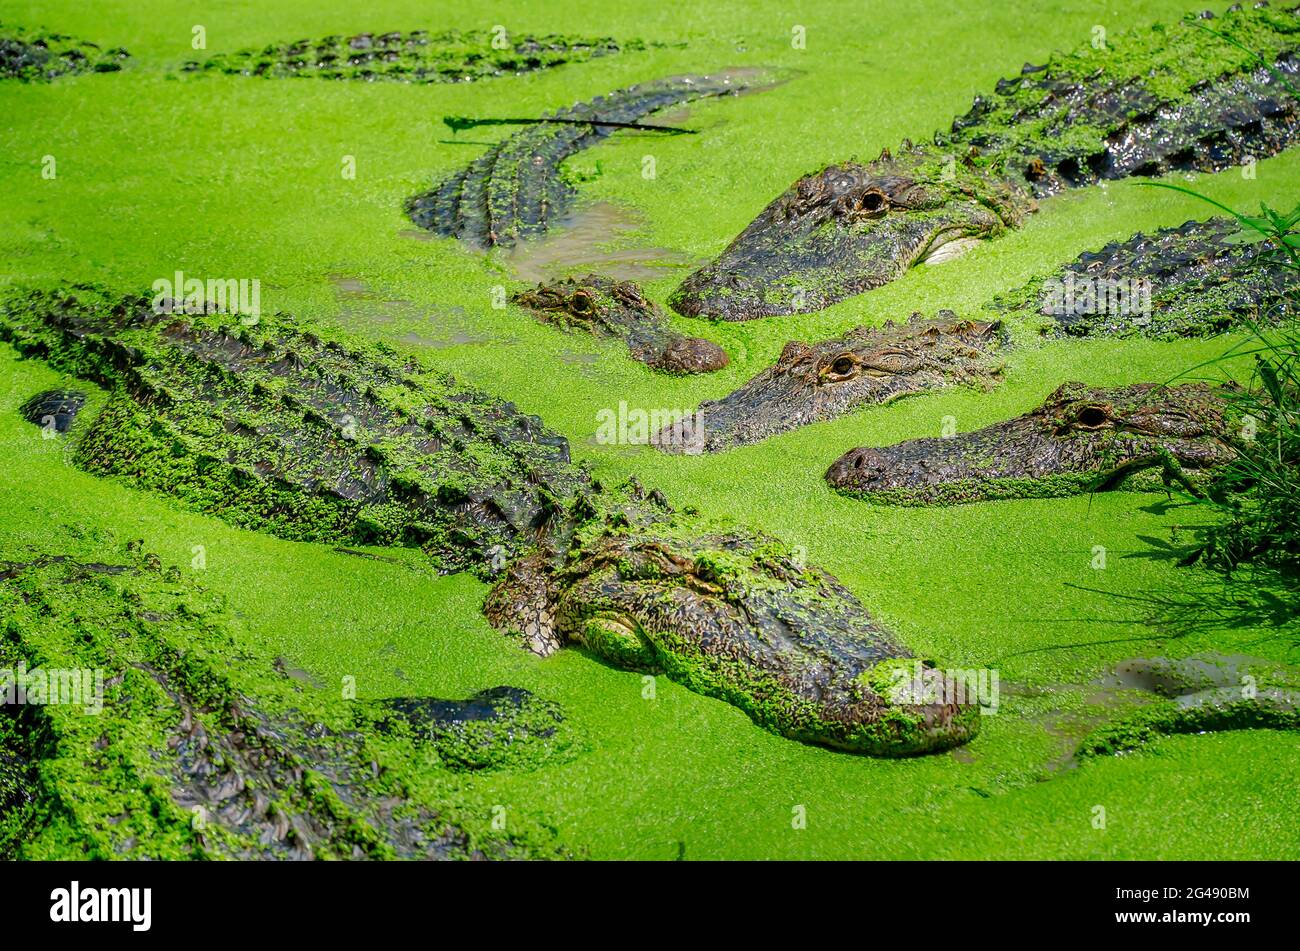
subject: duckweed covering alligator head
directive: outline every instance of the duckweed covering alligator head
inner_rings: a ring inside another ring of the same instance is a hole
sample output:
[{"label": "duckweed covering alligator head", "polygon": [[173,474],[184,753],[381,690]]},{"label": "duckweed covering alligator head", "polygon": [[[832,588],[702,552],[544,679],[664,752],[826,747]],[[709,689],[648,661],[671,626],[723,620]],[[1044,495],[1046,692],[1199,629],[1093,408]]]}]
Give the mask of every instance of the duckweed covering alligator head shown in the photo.
[{"label": "duckweed covering alligator head", "polygon": [[914,264],[948,257],[976,240],[996,237],[1036,209],[1036,200],[1067,188],[1134,176],[1158,176],[1174,170],[1217,171],[1239,163],[1245,156],[1271,156],[1295,142],[1300,108],[1282,81],[1300,71],[1300,18],[1294,10],[1263,6],[1228,11],[1214,26],[1245,47],[1241,49],[1198,27],[1196,18],[1110,37],[1100,49],[1090,45],[999,82],[992,96],[977,96],[971,110],[930,143],[883,154],[874,163],[836,163],[803,178],[773,202],[712,262],[689,277],[669,301],[680,314],[735,320],[815,310],[897,279]]},{"label": "duckweed covering alligator head", "polygon": [[930,671],[924,696],[881,694],[870,675],[879,663],[909,655],[872,622],[856,599],[829,574],[809,567],[773,538],[719,527],[690,512],[675,513],[659,491],[646,492],[634,483],[611,490],[568,462],[568,443],[510,405],[435,374],[390,349],[311,331],[284,317],[264,317],[253,327],[213,314],[167,314],[165,303],[82,290],[16,294],[0,310],[0,336],[27,354],[113,389],[108,405],[76,439],[75,461],[90,471],[121,476],[233,521],[299,539],[419,545],[446,571],[469,570],[494,584],[486,606],[487,617],[542,655],[572,641],[617,664],[662,672],[694,689],[736,704],[764,726],[789,737],[883,755],[921,752],[964,742],[976,729],[977,709],[956,701],[942,674]]},{"label": "duckweed covering alligator head", "polygon": [[1079,383],[1065,383],[1029,414],[955,437],[913,439],[889,447],[852,449],[831,465],[825,477],[834,488],[875,501],[902,504],[950,503],[1001,498],[1049,497],[1117,487],[1158,468],[1167,483],[1174,479],[1185,485],[1236,458],[1234,446],[1243,437],[1223,392],[1204,383],[1168,387],[1144,384],[1096,390]]}]

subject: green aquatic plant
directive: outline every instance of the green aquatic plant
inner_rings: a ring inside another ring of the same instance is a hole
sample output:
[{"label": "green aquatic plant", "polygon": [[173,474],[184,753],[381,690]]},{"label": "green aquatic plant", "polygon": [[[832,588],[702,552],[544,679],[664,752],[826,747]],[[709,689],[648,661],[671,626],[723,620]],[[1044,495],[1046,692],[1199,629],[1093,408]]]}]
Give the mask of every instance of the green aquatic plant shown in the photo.
[{"label": "green aquatic plant", "polygon": [[[1221,471],[1214,489],[1199,501],[1213,507],[1222,518],[1204,533],[1204,541],[1184,560],[1199,561],[1230,571],[1247,562],[1263,563],[1293,578],[1300,574],[1300,333],[1293,325],[1274,328],[1265,320],[1247,322],[1248,336],[1216,359],[1188,370],[1189,374],[1244,356],[1253,357],[1253,371],[1248,383],[1227,395],[1242,422],[1234,460]],[[1286,304],[1300,302],[1300,206],[1285,214],[1262,203],[1258,215],[1241,212],[1187,187],[1165,183],[1151,184],[1205,200],[1231,215],[1241,227],[1238,242],[1259,245],[1258,253],[1297,276],[1297,285],[1285,290]]]}]

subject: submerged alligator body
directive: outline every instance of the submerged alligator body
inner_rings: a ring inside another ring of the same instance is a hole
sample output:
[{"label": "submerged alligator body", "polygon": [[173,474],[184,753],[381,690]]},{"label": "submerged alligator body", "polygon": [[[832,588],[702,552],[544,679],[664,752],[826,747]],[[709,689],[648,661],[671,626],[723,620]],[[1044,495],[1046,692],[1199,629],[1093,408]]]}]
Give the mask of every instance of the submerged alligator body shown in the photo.
[{"label": "submerged alligator body", "polygon": [[19,408],[20,415],[29,422],[40,426],[48,433],[66,433],[85,404],[87,394],[76,390],[49,390],[34,395]]},{"label": "submerged alligator body", "polygon": [[665,673],[693,690],[728,701],[774,732],[797,739],[881,755],[918,753],[962,743],[977,729],[978,708],[960,701],[940,670],[927,670],[923,693],[883,694],[872,679],[875,667],[909,655],[880,628],[841,584],[769,536],[711,524],[691,510],[675,512],[659,492],[646,492],[634,483],[609,489],[569,462],[567,442],[512,406],[428,371],[391,350],[318,334],[281,317],[244,327],[228,317],[156,313],[149,298],[122,298],[87,290],[15,294],[0,310],[0,336],[24,353],[112,390],[108,403],[91,423],[74,426],[75,462],[91,472],[119,475],[239,524],[297,539],[419,545],[446,571],[471,570],[494,585],[484,608],[490,620],[542,655],[574,642],[618,665]]},{"label": "submerged alligator body", "polygon": [[1096,730],[1082,740],[1075,754],[1079,759],[1134,750],[1158,735],[1193,734],[1239,729],[1259,729],[1300,730],[1300,676],[1297,671],[1254,658],[1205,654],[1174,660],[1160,657],[1135,659],[1122,663],[1115,672],[1118,683],[1148,691],[1161,699]]},{"label": "submerged alligator body", "polygon": [[1295,304],[1290,292],[1296,285],[1295,275],[1262,244],[1243,243],[1241,226],[1220,217],[1144,234],[1085,253],[1048,276],[1031,282],[986,308],[1010,318],[1018,312],[1032,320],[1034,314],[1049,318],[1039,329],[1052,335],[1083,337],[1145,337],[1165,339],[1214,335],[1248,324],[1267,325],[1295,318]]},{"label": "submerged alligator body", "polygon": [[597,123],[633,123],[656,111],[703,98],[732,94],[770,84],[768,76],[752,71],[736,71],[713,75],[676,77],[637,85],[564,109],[542,119],[562,120],[529,124],[488,150],[484,155],[431,190],[407,199],[406,212],[415,224],[442,236],[457,238],[476,247],[511,246],[519,240],[540,236],[567,211],[577,191],[560,173],[564,159],[607,138],[616,127]]},{"label": "submerged alligator body", "polygon": [[514,295],[513,302],[535,312],[542,321],[569,330],[580,330],[602,338],[619,338],[625,342],[633,358],[653,368],[676,374],[710,373],[727,365],[728,357],[718,345],[704,339],[687,337],[672,330],[664,316],[654,303],[646,299],[635,283],[592,275],[545,285]]},{"label": "submerged alligator body", "polygon": [[1024,326],[1057,337],[1144,337],[1164,339],[1211,335],[1247,325],[1269,325],[1295,318],[1295,275],[1263,244],[1243,242],[1240,227],[1218,217],[1136,236],[1089,253],[984,305],[972,321],[944,311],[932,322],[915,315],[904,327],[858,328],[841,337],[809,345],[791,340],[776,363],[721,400],[707,402],[671,430],[673,436],[694,435],[689,444],[662,437],[655,443],[668,450],[683,445],[717,451],[752,442],[810,423],[834,419],[858,408],[956,383],[992,386],[1001,378],[997,354],[1006,344],[998,326]]},{"label": "submerged alligator body", "polygon": [[99,45],[63,35],[31,32],[0,26],[0,79],[16,79],[24,81],[48,81],[64,75],[91,72],[111,72],[120,70],[124,61],[130,57],[126,50],[118,48],[103,50]]},{"label": "submerged alligator body", "polygon": [[1014,419],[954,437],[916,439],[881,448],[863,447],[848,451],[830,467],[825,477],[833,488],[874,501],[891,504],[944,504],[1007,498],[1054,497],[1140,484],[1143,478],[1157,469],[1166,485],[1174,480],[1188,488],[1211,471],[1232,461],[1242,434],[1234,425],[1231,405],[1221,390],[1202,383],[1166,387],[1147,383],[1099,390],[1078,383],[1065,383],[1037,409]]},{"label": "submerged alligator body", "polygon": [[453,770],[475,770],[504,767],[531,768],[564,755],[574,748],[576,740],[557,704],[543,700],[523,688],[501,686],[481,691],[463,701],[426,697],[401,697],[379,700],[359,719],[372,721],[383,733],[403,735],[432,745],[440,765]]},{"label": "submerged alligator body", "polygon": [[790,341],[775,364],[721,400],[704,402],[694,413],[679,420],[653,442],[666,451],[700,447],[711,452],[751,443],[811,423],[833,419],[866,405],[880,405],[897,398],[958,384],[991,386],[1001,377],[995,356],[1002,343],[999,322],[962,320],[947,311],[934,321],[916,319],[899,327],[889,323],[881,328],[858,328],[841,338],[810,345]]},{"label": "submerged alligator body", "polygon": [[[361,702],[329,699],[327,691],[305,691],[255,652],[222,602],[134,544],[95,551],[102,562],[51,554],[0,565],[0,611],[7,621],[0,637],[0,665],[13,677],[2,689],[25,691],[21,701],[0,708],[0,858],[236,858],[241,859],[542,857],[559,854],[543,823],[519,814],[509,834],[489,829],[487,805],[462,800],[451,781],[424,770],[417,789],[405,761],[413,755],[429,765],[458,767],[466,755],[511,757],[510,746],[546,742],[535,736],[509,736],[505,720],[498,721],[495,735],[465,736],[449,747],[446,735],[374,730]],[[435,703],[443,722],[476,714],[483,703],[402,698],[386,701],[385,711]],[[532,699],[524,697],[517,709],[497,711],[513,722]]]},{"label": "submerged alligator body", "polygon": [[1027,65],[1019,76],[1000,81],[993,95],[977,97],[970,111],[926,145],[909,144],[868,164],[838,163],[801,179],[768,206],[717,259],[686,279],[669,301],[683,315],[736,321],[820,309],[894,280],[915,264],[947,258],[977,240],[991,238],[1019,225],[1040,199],[1068,188],[1135,176],[1157,176],[1172,171],[1218,171],[1253,158],[1272,156],[1296,141],[1300,107],[1286,86],[1300,69],[1300,18],[1294,10],[1260,6],[1229,11],[1211,25],[1243,46],[1243,50],[1207,31],[1197,19],[1126,33],[1036,66]]},{"label": "submerged alligator body", "polygon": [[363,33],[348,37],[334,35],[315,40],[301,40],[215,56],[202,63],[189,62],[184,69],[276,78],[310,76],[329,79],[384,80],[412,83],[443,83],[471,81],[535,71],[645,47],[641,41],[620,43],[611,38],[583,38],[554,35],[511,38],[483,31],[433,33],[418,30],[407,32]]}]

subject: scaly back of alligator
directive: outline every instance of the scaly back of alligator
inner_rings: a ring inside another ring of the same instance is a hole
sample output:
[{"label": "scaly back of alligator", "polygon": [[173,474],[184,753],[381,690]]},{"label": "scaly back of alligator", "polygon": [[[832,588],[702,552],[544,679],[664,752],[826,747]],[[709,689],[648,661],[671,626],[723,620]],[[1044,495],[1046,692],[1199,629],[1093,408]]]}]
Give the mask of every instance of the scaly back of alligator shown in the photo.
[{"label": "scaly back of alligator", "polygon": [[681,314],[736,321],[816,310],[895,280],[918,263],[943,261],[979,240],[993,238],[1018,225],[1042,197],[1071,187],[1133,176],[1154,176],[1177,170],[1217,171],[1251,158],[1269,157],[1292,145],[1300,131],[1300,104],[1292,91],[1300,64],[1300,16],[1295,11],[1265,7],[1231,11],[1219,20],[1194,19],[1130,32],[1025,69],[1019,77],[1004,80],[930,143],[905,146],[870,163],[843,162],[804,177],[770,204],[715,260],[688,277],[669,300]]},{"label": "scaly back of alligator", "polygon": [[[992,96],[977,96],[971,110],[954,121],[950,135],[936,136],[936,146],[952,150],[961,161],[991,165],[1021,178],[1041,197],[1065,188],[1135,176],[1157,176],[1172,171],[1216,171],[1279,152],[1295,142],[1300,107],[1292,91],[1300,65],[1300,18],[1294,10],[1266,6],[1232,10],[1216,20],[1210,12],[1171,25],[1135,30],[1053,57],[1043,66],[1026,66],[1019,77],[1001,80]],[[1246,49],[1238,48],[1204,27],[1230,37]]]},{"label": "scaly back of alligator", "polygon": [[1043,332],[1067,337],[1138,336],[1168,338],[1212,335],[1244,324],[1271,325],[1294,317],[1295,275],[1265,243],[1246,243],[1241,226],[1224,218],[1212,218],[1129,238],[1079,255],[1075,260],[992,302],[986,309],[1008,318],[1018,315],[1040,323]]},{"label": "scaly back of alligator", "polygon": [[214,56],[201,64],[193,60],[184,67],[187,73],[200,70],[272,78],[313,76],[328,79],[383,80],[412,83],[451,83],[526,73],[616,53],[624,49],[645,49],[645,44],[637,41],[621,44],[611,38],[582,38],[556,35],[507,37],[501,44],[496,35],[483,31],[430,33],[418,30],[408,32],[362,33],[348,37],[332,35],[314,41],[302,40]]},{"label": "scaly back of alligator", "polygon": [[143,297],[117,300],[83,288],[75,296],[38,292],[10,303],[0,318],[0,335],[21,350],[116,391],[116,395],[78,445],[77,463],[92,472],[122,475],[240,524],[300,539],[421,545],[447,569],[487,571],[531,546],[586,483],[584,474],[568,464],[568,442],[510,404],[428,371],[388,350],[331,341],[284,318],[263,318],[253,327],[229,317],[156,312],[153,302]]},{"label": "scaly back of alligator", "polygon": [[126,50],[119,48],[104,50],[97,44],[64,35],[29,31],[0,25],[0,79],[15,79],[23,81],[49,81],[61,76],[89,72],[101,73],[118,71],[129,57]]},{"label": "scaly back of alligator", "polygon": [[620,123],[635,122],[656,111],[706,97],[723,95],[749,88],[755,80],[741,74],[722,73],[710,76],[686,76],[639,84],[542,117],[566,121],[529,124],[491,148],[487,153],[431,190],[408,199],[406,209],[413,222],[440,235],[458,238],[478,247],[509,246],[520,240],[540,235],[567,210],[577,192],[559,173],[564,159],[605,139],[616,130],[609,125],[589,125],[585,120]]}]

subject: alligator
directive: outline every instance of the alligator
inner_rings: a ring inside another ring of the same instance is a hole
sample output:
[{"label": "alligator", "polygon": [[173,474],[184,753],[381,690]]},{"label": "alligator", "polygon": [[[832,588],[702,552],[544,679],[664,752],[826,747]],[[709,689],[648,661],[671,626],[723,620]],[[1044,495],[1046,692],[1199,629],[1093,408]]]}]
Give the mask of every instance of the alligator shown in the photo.
[{"label": "alligator", "polygon": [[66,75],[90,72],[100,73],[118,71],[129,56],[126,50],[119,48],[104,50],[97,44],[60,34],[35,32],[0,26],[0,79],[15,79],[23,81],[47,81]]},{"label": "alligator", "polygon": [[991,95],[978,95],[969,111],[927,144],[909,142],[869,163],[840,162],[803,177],[770,204],[716,259],[688,277],[670,297],[670,306],[683,315],[734,321],[817,310],[893,281],[917,264],[944,260],[1019,226],[1043,199],[1067,189],[1135,176],[1156,177],[1170,172],[1215,171],[1276,154],[1295,142],[1300,114],[1290,83],[1300,67],[1300,15],[1260,3],[1253,9],[1232,8],[1211,28],[1198,18],[1126,33],[1023,69],[1019,76],[1001,80]]},{"label": "alligator", "polygon": [[547,741],[517,726],[543,725],[530,694],[485,712],[482,696],[465,701],[433,701],[440,722],[497,715],[495,735],[456,735],[375,729],[384,719],[431,703],[424,698],[394,698],[381,706],[305,690],[258,653],[222,600],[135,543],[95,543],[88,558],[46,553],[0,564],[0,612],[6,619],[0,645],[6,699],[0,714],[0,858],[183,858],[217,859],[404,858],[437,859],[555,857],[563,856],[545,822],[523,813],[512,818],[512,832],[492,830],[489,805],[458,793],[453,779],[425,766],[459,766],[466,757],[517,756],[509,748]]},{"label": "alligator", "polygon": [[85,404],[86,393],[76,390],[55,389],[41,392],[28,399],[19,409],[20,415],[26,420],[42,427],[47,433],[66,433]]},{"label": "alligator", "polygon": [[834,419],[864,405],[882,404],[894,399],[957,384],[992,386],[1000,377],[1000,368],[993,358],[1002,344],[999,321],[963,321],[947,310],[934,320],[921,320],[918,315],[899,327],[888,321],[882,328],[859,327],[843,337],[811,345],[788,341],[776,363],[721,400],[703,402],[695,412],[672,424],[652,442],[665,451],[717,451],[754,442],[815,422]]},{"label": "alligator", "polygon": [[625,341],[633,358],[653,368],[676,374],[712,372],[728,365],[728,355],[716,344],[705,339],[688,337],[673,331],[658,306],[646,299],[637,284],[590,274],[576,280],[571,278],[513,295],[512,301],[537,313],[542,321],[567,329],[580,329],[598,337],[617,337]]},{"label": "alligator", "polygon": [[577,739],[557,704],[539,698],[525,688],[500,686],[481,691],[462,701],[427,697],[394,697],[376,701],[357,719],[374,724],[381,732],[409,736],[434,748],[439,765],[449,769],[467,771],[508,767],[517,771],[560,759],[574,750]]},{"label": "alligator", "polygon": [[1145,337],[1159,339],[1208,336],[1245,326],[1273,325],[1296,317],[1294,295],[1295,275],[1269,246],[1242,240],[1250,234],[1226,218],[1210,218],[1111,243],[1097,251],[1082,253],[1072,262],[987,305],[988,310],[1009,317],[1019,314],[1031,321],[1039,315],[1050,319],[1038,322],[1042,333],[1060,337]]},{"label": "alligator", "polygon": [[347,37],[332,35],[314,41],[305,39],[214,56],[203,62],[188,61],[182,69],[187,72],[204,71],[273,78],[311,76],[328,79],[387,80],[418,84],[464,82],[531,72],[570,63],[578,63],[627,50],[645,50],[646,44],[640,41],[619,42],[611,38],[586,38],[556,35],[510,37],[484,31],[449,31],[434,33],[418,30],[407,32],[362,33]]},{"label": "alligator", "polygon": [[1175,482],[1195,495],[1216,469],[1234,460],[1245,429],[1235,417],[1230,391],[1201,383],[1168,386],[1140,384],[1110,388],[1091,388],[1075,381],[1061,385],[1038,408],[1019,417],[959,436],[915,439],[882,448],[864,447],[850,450],[834,462],[825,475],[831,486],[845,493],[888,504],[946,504],[995,499],[1059,497],[1089,491],[1149,487],[1157,470],[1165,486]]},{"label": "alligator", "polygon": [[1119,664],[1115,672],[1119,685],[1137,687],[1161,698],[1087,734],[1074,753],[1078,759],[1128,752],[1161,735],[1194,734],[1237,729],[1257,729],[1300,730],[1300,672],[1254,658],[1207,654],[1174,660],[1160,657],[1135,659]]},{"label": "alligator", "polygon": [[406,213],[416,225],[445,237],[454,237],[480,248],[514,245],[517,241],[540,236],[569,209],[577,192],[560,170],[567,157],[601,142],[616,130],[618,124],[632,123],[653,112],[703,98],[733,94],[770,85],[770,77],[749,69],[701,76],[682,76],[635,85],[549,115],[500,141],[471,164],[434,187],[407,200]]},{"label": "alligator", "polygon": [[647,491],[634,480],[609,488],[569,460],[568,442],[513,406],[423,367],[413,356],[280,316],[233,318],[196,306],[86,288],[16,291],[0,307],[0,336],[23,354],[112,391],[102,411],[72,427],[73,462],[92,473],[117,476],[238,524],[293,539],[421,547],[441,571],[470,571],[491,585],[483,610],[490,621],[542,656],[572,642],[616,665],[657,674],[739,707],[761,726],[786,737],[876,755],[914,754],[961,744],[976,731],[979,708],[960,699],[943,672],[927,667],[922,692],[881,693],[876,669],[909,654],[876,624],[844,585],[774,538],[746,529],[712,523],[691,507],[677,512],[659,490]]},{"label": "alligator", "polygon": [[707,401],[653,442],[669,452],[681,446],[717,451],[752,442],[814,422],[830,420],[861,407],[959,382],[992,387],[1001,377],[996,355],[1009,344],[998,327],[1022,326],[1055,337],[1142,337],[1165,339],[1212,335],[1245,326],[1272,325],[1295,318],[1295,275],[1268,245],[1248,241],[1239,224],[1213,217],[1107,244],[984,304],[972,320],[942,310],[932,322],[916,314],[903,327],[858,328],[841,337],[809,345],[791,340],[774,365],[719,401]]}]

